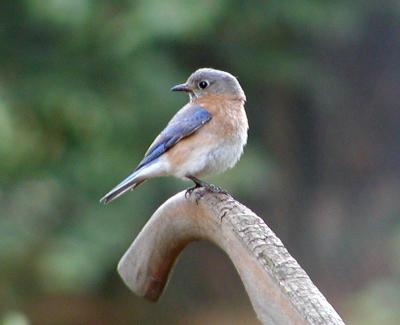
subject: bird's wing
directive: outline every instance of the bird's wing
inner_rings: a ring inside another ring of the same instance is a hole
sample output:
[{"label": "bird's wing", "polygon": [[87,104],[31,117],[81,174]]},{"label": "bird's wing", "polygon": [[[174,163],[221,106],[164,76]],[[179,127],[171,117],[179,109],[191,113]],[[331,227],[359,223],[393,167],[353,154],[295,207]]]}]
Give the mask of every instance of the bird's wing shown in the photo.
[{"label": "bird's wing", "polygon": [[188,104],[179,111],[171,120],[166,127],[154,141],[146,153],[143,159],[131,175],[130,175],[121,182],[109,192],[100,200],[101,202],[108,203],[120,196],[128,190],[137,186],[147,179],[142,174],[146,169],[153,162],[170,148],[172,147],[182,139],[189,136],[205,124],[211,120],[212,116],[206,109],[198,105]]},{"label": "bird's wing", "polygon": [[211,120],[212,116],[206,109],[201,106],[192,104],[188,104],[179,111],[171,120],[166,127],[154,141],[147,151],[143,159],[139,164],[136,169],[137,170],[147,165],[152,162],[176,144],[182,139],[189,136]]}]

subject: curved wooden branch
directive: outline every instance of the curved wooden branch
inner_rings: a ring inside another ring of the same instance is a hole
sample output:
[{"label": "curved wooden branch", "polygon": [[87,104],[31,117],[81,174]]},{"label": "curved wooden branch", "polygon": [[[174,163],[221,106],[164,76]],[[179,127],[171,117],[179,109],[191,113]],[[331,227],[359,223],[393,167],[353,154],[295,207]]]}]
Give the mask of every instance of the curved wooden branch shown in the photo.
[{"label": "curved wooden branch", "polygon": [[337,313],[311,281],[306,273],[288,252],[282,243],[265,223],[250,210],[228,195],[209,193],[200,188],[194,191],[189,198],[185,198],[185,192],[180,192],[168,200],[156,211],[119,262],[118,270],[125,283],[133,292],[155,302],[162,292],[177,256],[188,243],[194,240],[205,239],[214,243],[225,251],[235,266],[243,282],[258,317],[265,324],[344,324]]}]

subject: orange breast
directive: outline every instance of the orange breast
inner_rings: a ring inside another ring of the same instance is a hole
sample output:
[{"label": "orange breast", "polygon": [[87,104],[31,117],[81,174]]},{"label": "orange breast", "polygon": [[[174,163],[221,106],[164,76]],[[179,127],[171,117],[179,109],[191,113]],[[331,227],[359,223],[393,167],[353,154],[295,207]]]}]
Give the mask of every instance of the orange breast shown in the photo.
[{"label": "orange breast", "polygon": [[222,95],[209,95],[194,100],[194,103],[206,108],[212,114],[212,119],[207,128],[204,127],[205,131],[207,129],[216,135],[224,138],[231,137],[244,130],[247,131],[248,123],[242,100],[233,99]]},{"label": "orange breast", "polygon": [[203,126],[193,134],[179,142],[166,153],[171,166],[171,171],[185,164],[192,157],[199,153],[220,145],[222,142],[230,141],[243,136],[243,133],[247,134],[248,124],[242,101],[229,99],[222,96],[213,96],[209,95],[195,100],[192,102],[207,109],[212,115],[210,122]]}]

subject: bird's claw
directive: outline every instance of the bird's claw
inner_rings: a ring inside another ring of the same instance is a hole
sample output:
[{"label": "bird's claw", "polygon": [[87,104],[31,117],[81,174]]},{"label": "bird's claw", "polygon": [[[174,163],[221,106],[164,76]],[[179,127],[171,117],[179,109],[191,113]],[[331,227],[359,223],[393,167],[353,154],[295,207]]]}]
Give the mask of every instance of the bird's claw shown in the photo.
[{"label": "bird's claw", "polygon": [[213,193],[217,193],[229,195],[229,193],[227,191],[220,187],[212,184],[208,184],[203,187],[207,190],[206,191]]},{"label": "bird's claw", "polygon": [[199,187],[196,185],[193,186],[187,189],[185,193],[185,197],[186,199],[190,196],[192,195],[193,191],[197,188]]},{"label": "bird's claw", "polygon": [[187,198],[192,195],[193,191],[198,188],[202,188],[204,190],[199,193],[196,192],[196,196],[195,200],[197,204],[200,199],[206,192],[213,193],[218,193],[228,195],[230,194],[222,188],[218,186],[205,182],[193,176],[188,175],[190,176],[185,176],[188,178],[193,181],[195,185],[187,189],[185,193],[185,198]]},{"label": "bird's claw", "polygon": [[206,183],[205,182],[201,184],[202,185],[197,184],[187,189],[185,193],[185,197],[186,199],[190,197],[193,193],[195,190],[200,188],[202,189],[201,193],[196,193],[196,197],[195,200],[197,205],[199,201],[203,195],[207,192],[212,193],[216,193],[221,194],[230,195],[227,191],[220,187],[215,185]]}]

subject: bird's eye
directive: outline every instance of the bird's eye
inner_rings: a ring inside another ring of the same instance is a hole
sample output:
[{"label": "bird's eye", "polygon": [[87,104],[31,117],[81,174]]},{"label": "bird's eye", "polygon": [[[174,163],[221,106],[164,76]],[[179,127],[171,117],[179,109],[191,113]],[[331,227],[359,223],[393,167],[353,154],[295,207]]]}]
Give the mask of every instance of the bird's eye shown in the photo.
[{"label": "bird's eye", "polygon": [[204,89],[208,87],[209,85],[208,81],[202,80],[204,81],[200,81],[198,85],[200,87],[198,88]]}]

